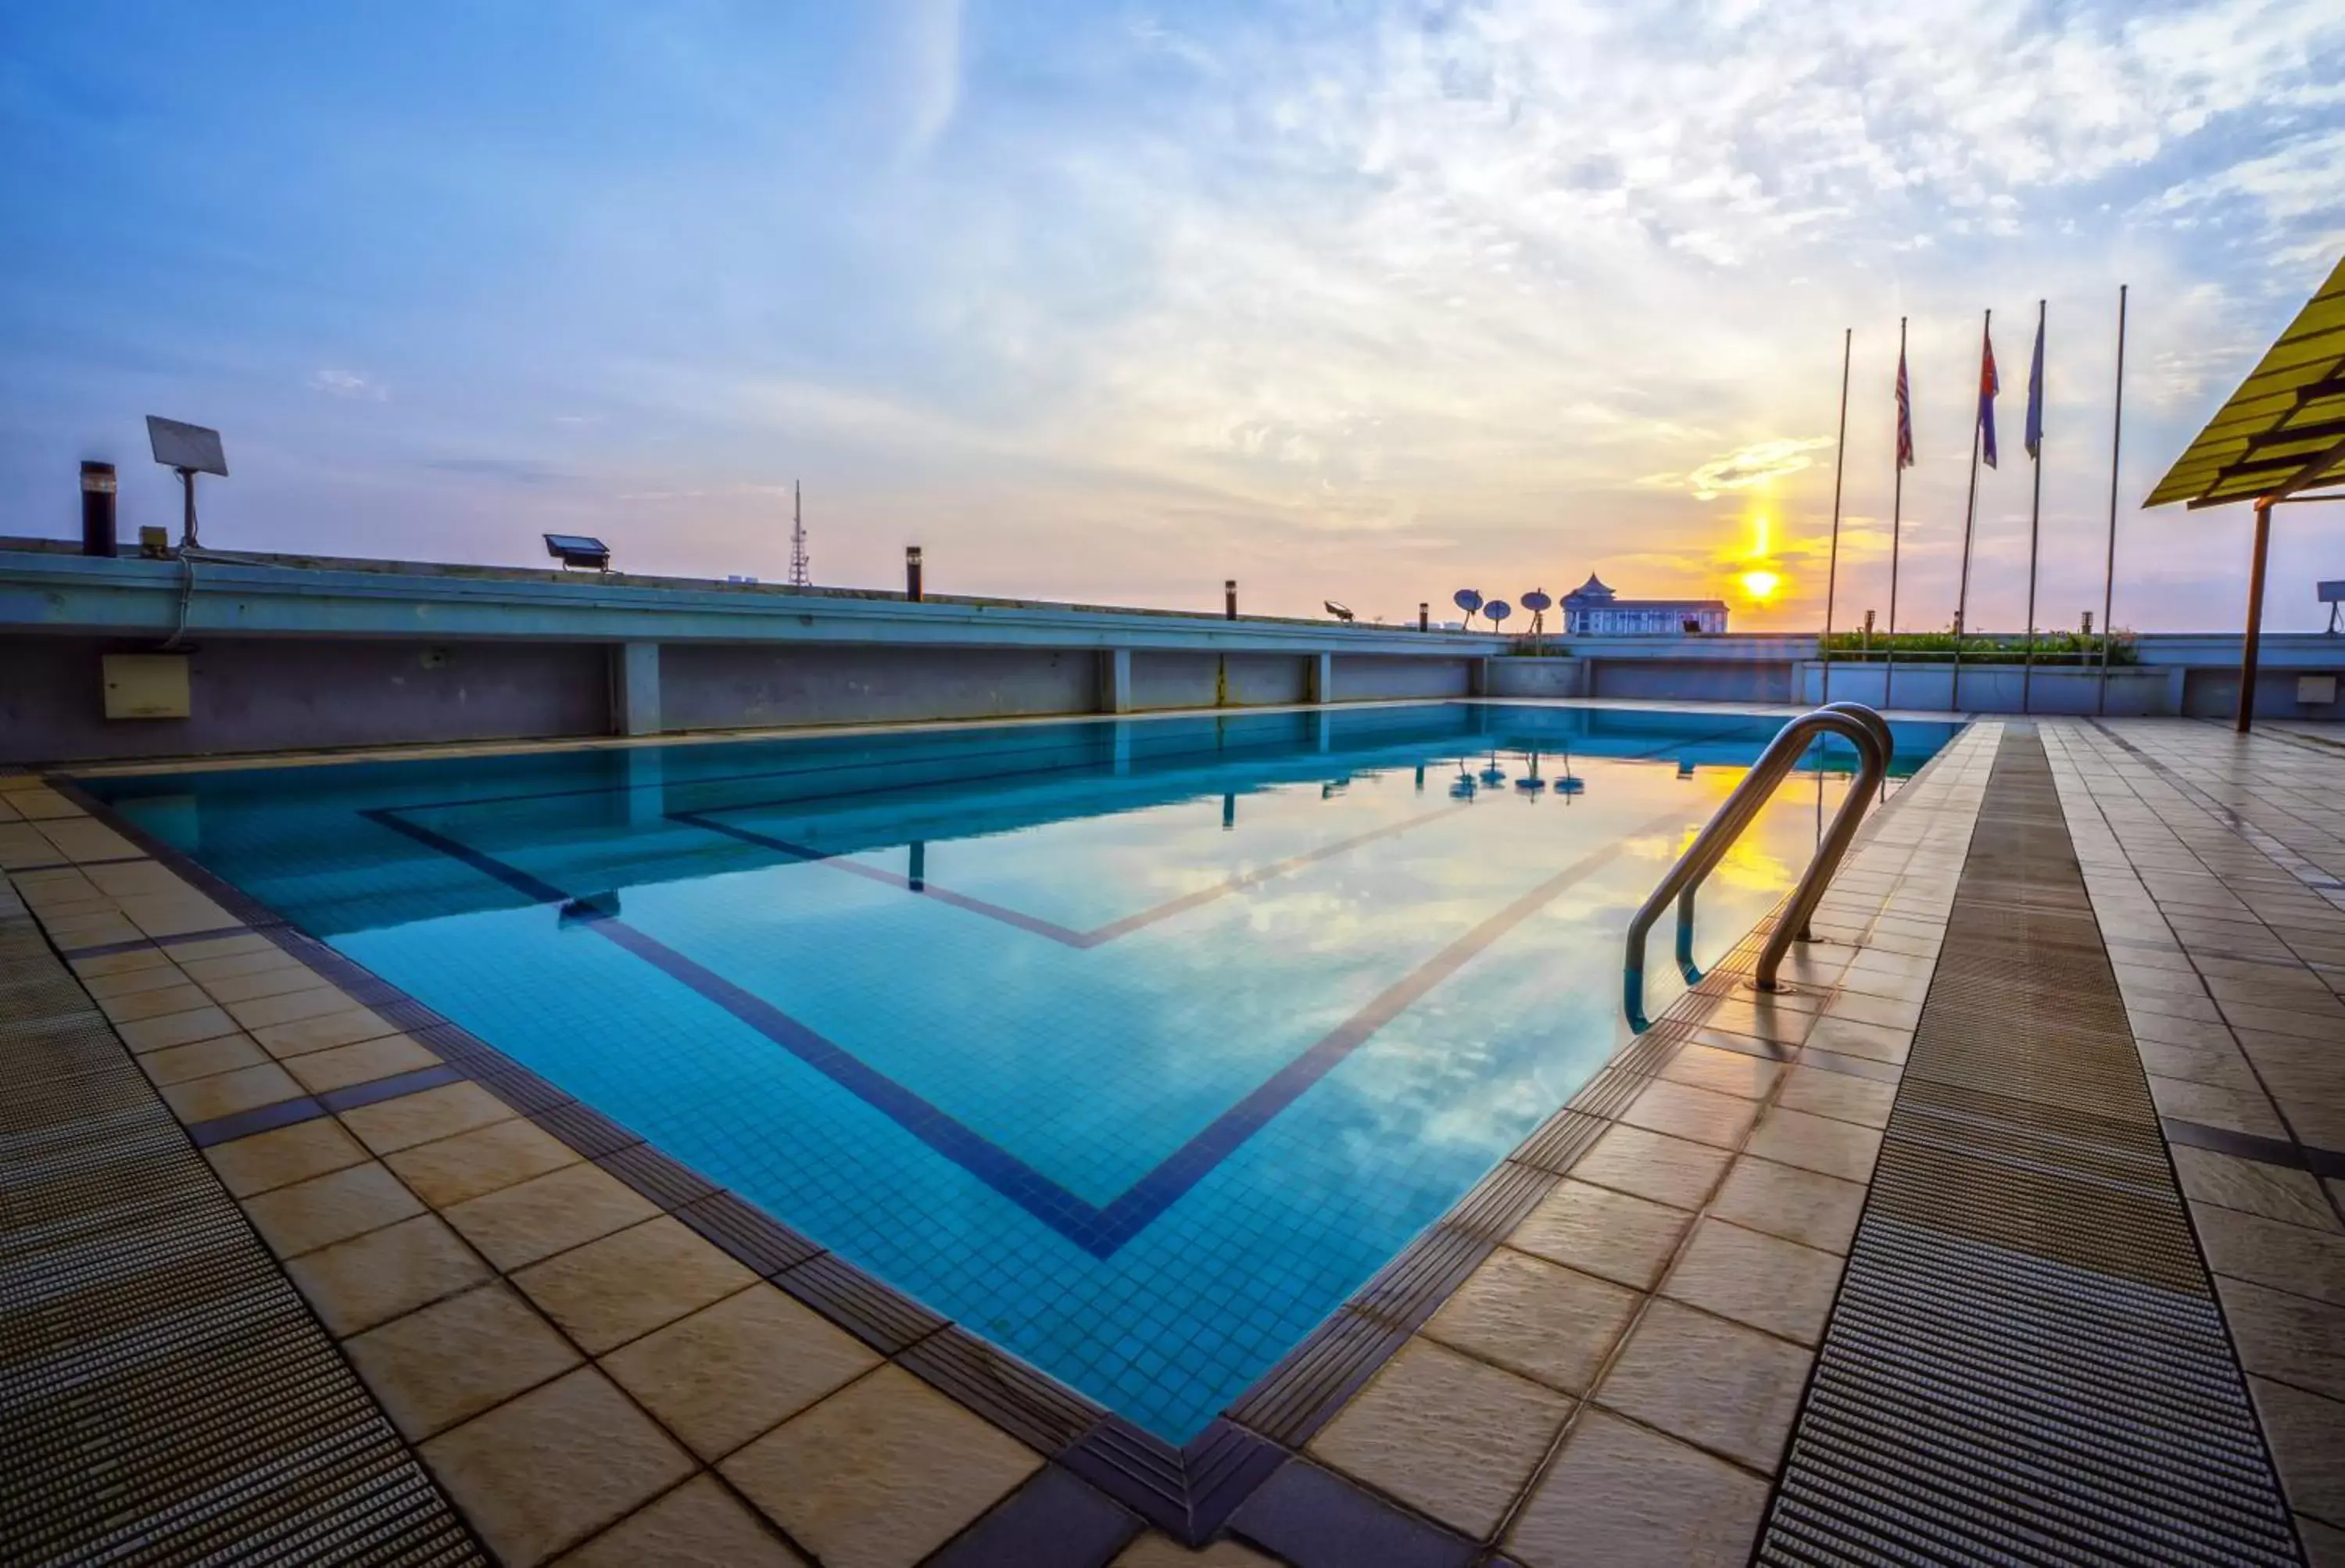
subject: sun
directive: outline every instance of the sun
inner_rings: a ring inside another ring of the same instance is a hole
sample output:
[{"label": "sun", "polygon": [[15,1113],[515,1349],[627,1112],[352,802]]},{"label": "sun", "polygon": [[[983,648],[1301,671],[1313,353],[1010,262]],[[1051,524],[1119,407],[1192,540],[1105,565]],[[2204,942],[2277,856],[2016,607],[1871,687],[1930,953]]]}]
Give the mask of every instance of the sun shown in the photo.
[{"label": "sun", "polygon": [[1739,580],[1746,594],[1753,600],[1763,603],[1772,598],[1782,582],[1780,574],[1771,570],[1758,569],[1743,573]]}]

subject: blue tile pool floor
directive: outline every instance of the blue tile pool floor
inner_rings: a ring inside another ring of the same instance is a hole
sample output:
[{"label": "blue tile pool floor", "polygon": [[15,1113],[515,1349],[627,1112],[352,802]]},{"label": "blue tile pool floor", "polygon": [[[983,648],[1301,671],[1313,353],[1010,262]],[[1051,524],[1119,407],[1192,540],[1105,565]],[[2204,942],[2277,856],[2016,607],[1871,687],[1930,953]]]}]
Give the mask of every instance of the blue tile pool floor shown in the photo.
[{"label": "blue tile pool floor", "polygon": [[[1628,1037],[1619,1009],[1620,935],[1629,913],[1777,728],[1779,719],[1609,709],[1435,704],[1346,711],[1117,721],[107,779],[88,784],[146,829],[531,1068],[857,1264],[1172,1442],[1192,1436],[1567,1099]],[[1697,958],[1714,961],[1785,891],[1845,785],[1829,757],[1786,789],[1705,891]],[[1898,727],[1903,769],[1951,736],[1947,726]]]}]

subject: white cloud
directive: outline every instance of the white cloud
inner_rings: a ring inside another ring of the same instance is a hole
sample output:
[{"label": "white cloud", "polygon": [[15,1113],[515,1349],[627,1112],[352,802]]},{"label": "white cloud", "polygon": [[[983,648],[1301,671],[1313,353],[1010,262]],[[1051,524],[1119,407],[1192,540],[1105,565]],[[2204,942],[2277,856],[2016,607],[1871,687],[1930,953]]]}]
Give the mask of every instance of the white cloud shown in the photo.
[{"label": "white cloud", "polygon": [[324,395],[344,399],[385,402],[390,398],[388,390],[367,375],[345,370],[325,368],[314,372],[308,383],[310,390]]}]

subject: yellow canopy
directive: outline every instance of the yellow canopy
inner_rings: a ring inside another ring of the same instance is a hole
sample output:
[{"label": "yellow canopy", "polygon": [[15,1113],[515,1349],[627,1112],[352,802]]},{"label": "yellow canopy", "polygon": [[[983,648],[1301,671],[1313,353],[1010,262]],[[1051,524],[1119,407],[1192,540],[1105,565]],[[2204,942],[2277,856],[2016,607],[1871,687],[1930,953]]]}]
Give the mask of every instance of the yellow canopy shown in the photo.
[{"label": "yellow canopy", "polygon": [[2198,507],[2290,494],[2316,484],[2345,482],[2345,259],[2335,270],[2147,497],[2145,507],[2184,502]]}]

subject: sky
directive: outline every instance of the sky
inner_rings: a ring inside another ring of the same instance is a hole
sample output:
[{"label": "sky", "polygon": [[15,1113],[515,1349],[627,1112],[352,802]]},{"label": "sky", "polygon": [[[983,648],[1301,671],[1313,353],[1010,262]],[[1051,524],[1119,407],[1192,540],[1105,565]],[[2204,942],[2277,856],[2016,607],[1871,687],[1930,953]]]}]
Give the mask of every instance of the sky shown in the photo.
[{"label": "sky", "polygon": [[[2108,523],[2117,287],[2130,286],[2115,622],[2144,630],[2237,629],[2244,608],[2247,510],[2142,512],[2139,501],[2345,249],[2345,7],[2331,0],[1885,5],[1850,0],[1126,5],[941,0],[150,5],[0,6],[0,535],[78,535],[77,461],[121,464],[123,524],[177,524],[177,482],[147,458],[143,414],[219,426],[232,473],[203,491],[204,542],[216,548],[543,565],[542,531],[595,533],[634,571],[785,577],[792,484],[802,481],[816,582],[890,588],[917,543],[933,591],[1210,610],[1234,576],[1247,610],[1314,615],[1325,597],[1396,622],[1467,585],[1493,598],[1568,590],[1593,570],[1626,596],[1724,596],[1740,628],[1809,628],[1823,619],[1843,331],[1853,329],[1836,618],[1888,614],[1898,323],[1905,319],[1918,463],[1903,476],[1898,625],[1943,628],[1956,606],[1983,311],[1992,309],[2003,453],[1978,483],[1969,625],[2024,624],[2032,475],[2019,440],[2038,300],[2048,321],[2039,622],[2066,626],[2099,604]],[[2345,508],[2299,507],[2276,524],[2268,626],[2317,630],[2314,578],[2345,576]]]}]

